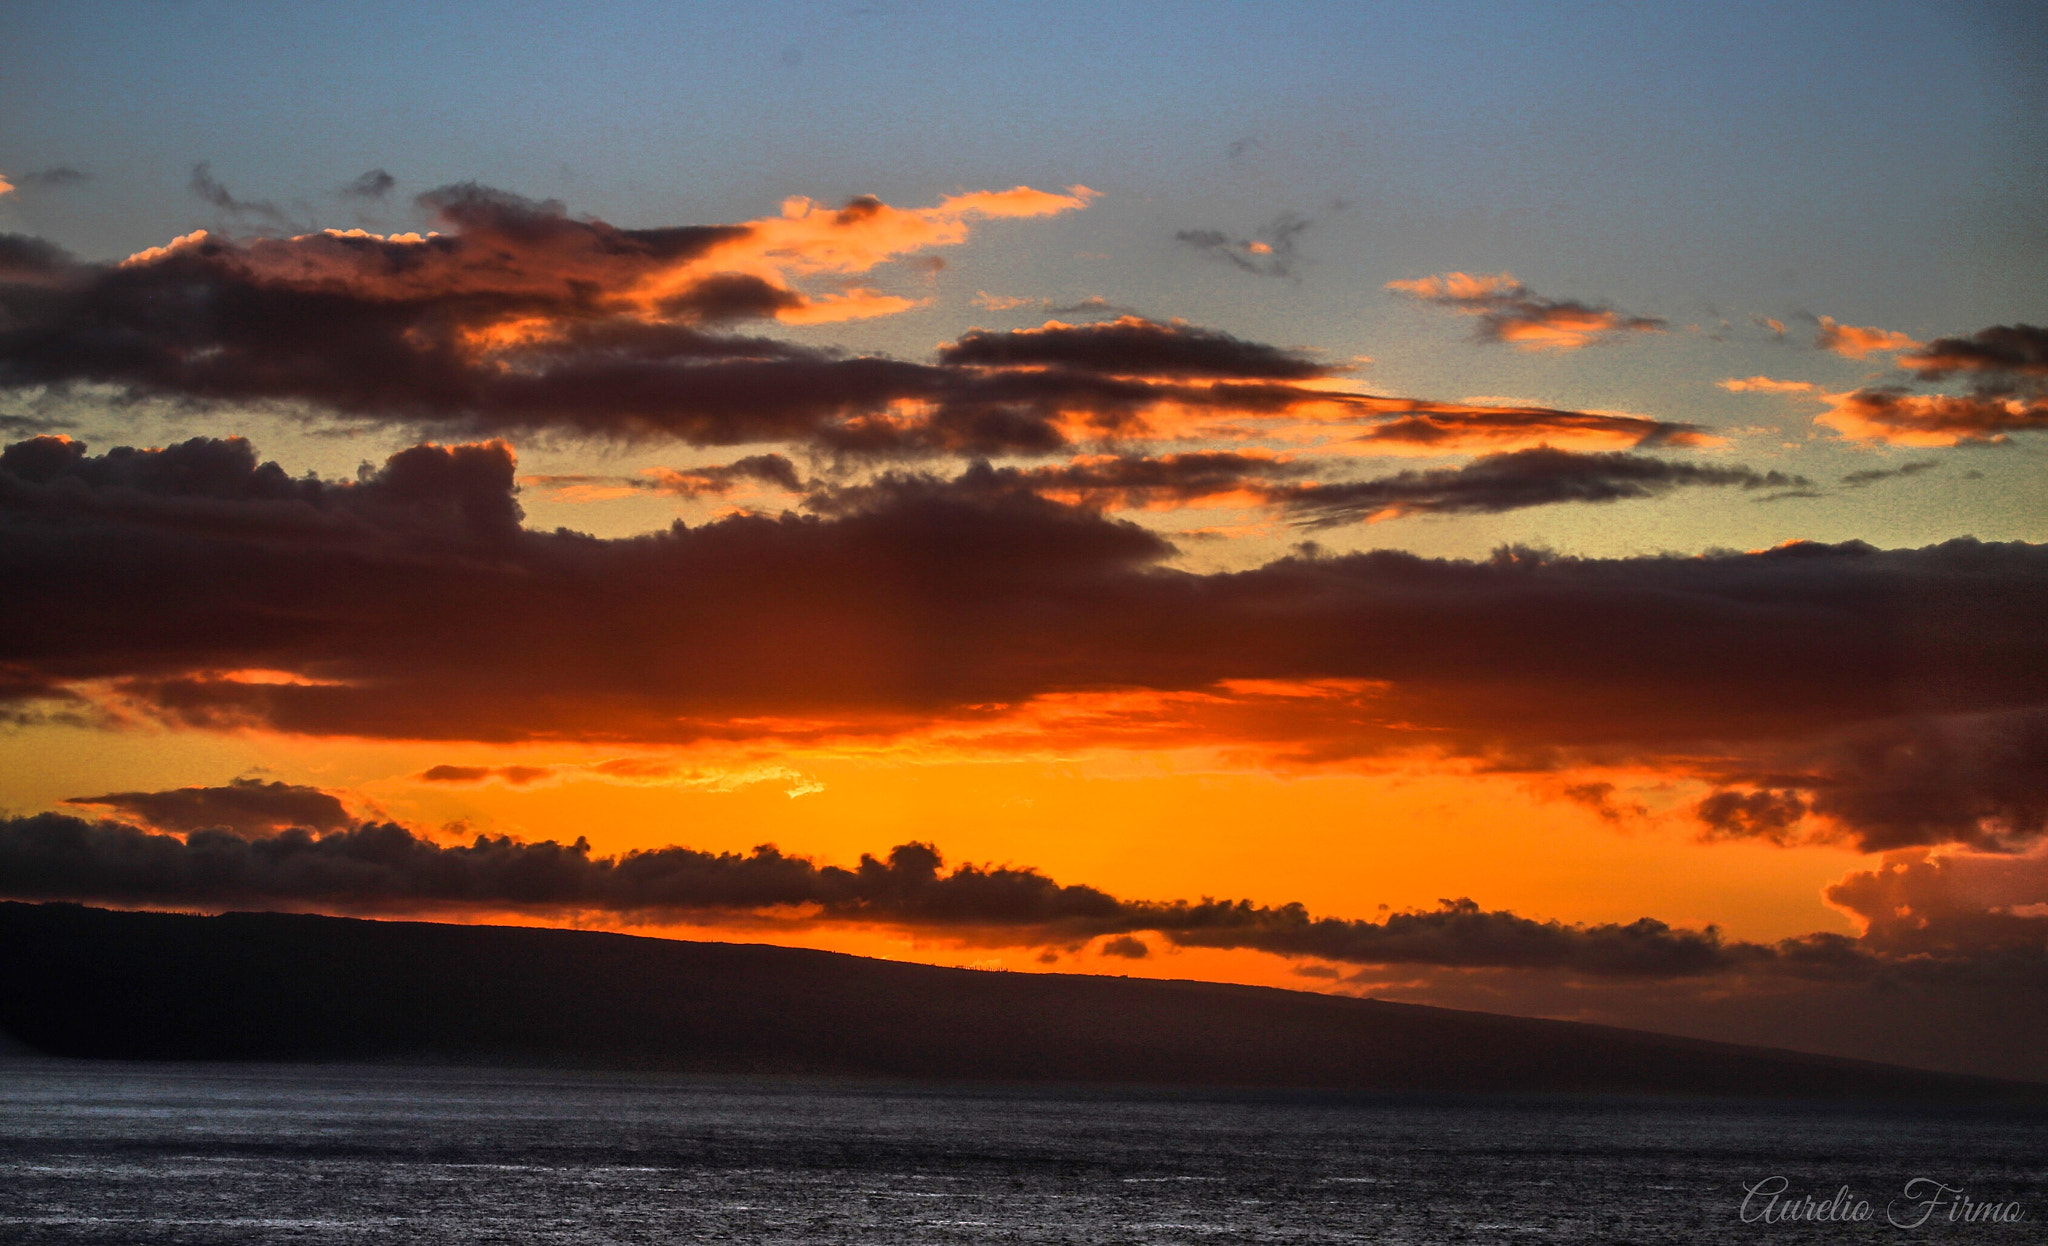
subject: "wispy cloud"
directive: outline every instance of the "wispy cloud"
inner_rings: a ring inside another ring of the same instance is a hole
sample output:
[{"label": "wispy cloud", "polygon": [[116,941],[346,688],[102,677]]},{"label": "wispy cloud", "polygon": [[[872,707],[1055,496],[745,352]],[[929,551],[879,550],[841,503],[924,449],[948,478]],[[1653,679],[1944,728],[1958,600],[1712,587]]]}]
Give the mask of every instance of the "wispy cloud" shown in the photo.
[{"label": "wispy cloud", "polygon": [[1816,348],[1861,361],[1876,353],[1888,353],[1916,349],[1920,344],[1904,333],[1872,327],[1863,327],[1841,324],[1826,316],[1820,316],[1814,344]]},{"label": "wispy cloud", "polygon": [[193,166],[188,185],[192,194],[210,204],[226,216],[237,219],[254,218],[282,228],[298,228],[292,217],[270,201],[239,199],[213,174],[210,163],[202,161]]},{"label": "wispy cloud", "polygon": [[347,198],[380,200],[387,197],[396,184],[396,179],[381,167],[366,172],[342,186],[340,193]]},{"label": "wispy cloud", "polygon": [[1732,392],[1787,393],[1819,394],[1822,388],[1814,383],[1801,381],[1781,380],[1759,375],[1746,378],[1729,378],[1715,382],[1719,387]]},{"label": "wispy cloud", "polygon": [[[1174,236],[1176,241],[1208,258],[1228,264],[1242,272],[1265,277],[1288,278],[1295,276],[1300,259],[1299,240],[1328,214],[1312,216],[1288,212],[1276,216],[1249,236],[1241,236],[1215,229],[1178,230]],[[1329,211],[1341,211],[1344,206],[1340,200]]]},{"label": "wispy cloud", "polygon": [[0,196],[22,189],[58,189],[80,185],[90,180],[90,174],[68,166],[54,166],[49,168],[11,175],[0,175]]},{"label": "wispy cloud", "polygon": [[787,494],[803,493],[809,487],[790,460],[779,454],[750,455],[733,462],[683,468],[663,467],[647,468],[637,475],[553,474],[519,477],[519,484],[544,489],[576,501],[592,501],[641,493],[655,493],[687,498],[725,496],[749,484],[766,486]]},{"label": "wispy cloud", "polygon": [[1664,331],[1668,324],[1659,318],[1627,314],[1601,305],[1538,296],[1510,273],[1472,274],[1456,271],[1413,279],[1388,282],[1385,288],[1399,295],[1442,306],[1476,317],[1475,341],[1509,344],[1526,351],[1568,351],[1634,334]]},{"label": "wispy cloud", "polygon": [[1027,309],[1053,315],[1093,315],[1132,316],[1137,314],[1134,309],[1113,303],[1099,296],[1090,296],[1079,300],[1065,301],[1043,297],[1037,298],[993,295],[985,291],[978,291],[970,301],[973,305],[993,311],[1007,311]]},{"label": "wispy cloud", "polygon": [[1921,460],[1905,463],[1893,468],[1877,469],[1866,469],[1847,473],[1840,478],[1840,484],[1850,488],[1863,488],[1885,480],[1909,477],[1939,469],[1941,465],[1940,460]]},{"label": "wispy cloud", "polygon": [[1423,514],[1493,513],[1568,502],[1603,503],[1652,497],[1681,487],[1789,488],[1810,484],[1802,477],[1738,467],[1686,463],[1627,453],[1581,454],[1544,447],[1482,457],[1461,468],[1413,470],[1371,480],[1296,486],[1274,491],[1274,500],[1299,521],[1315,528]]}]

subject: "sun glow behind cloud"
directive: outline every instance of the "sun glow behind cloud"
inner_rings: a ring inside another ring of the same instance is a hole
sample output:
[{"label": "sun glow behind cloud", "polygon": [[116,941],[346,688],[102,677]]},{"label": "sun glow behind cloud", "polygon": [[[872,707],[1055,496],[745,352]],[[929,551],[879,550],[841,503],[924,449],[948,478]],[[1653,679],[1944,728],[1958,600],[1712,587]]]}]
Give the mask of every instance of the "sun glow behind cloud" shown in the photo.
[{"label": "sun glow behind cloud", "polygon": [[[1946,931],[2031,932],[2032,873],[1978,877],[2038,841],[2039,643],[2012,632],[2012,604],[2040,598],[2039,547],[1968,541],[1880,551],[1850,538],[1691,541],[1687,553],[1558,554],[1522,540],[1556,515],[1689,513],[1704,533],[1737,508],[1925,486],[1935,465],[1826,458],[1875,446],[1993,444],[2042,428],[2038,331],[2021,324],[1931,341],[1820,319],[1819,351],[1884,368],[1848,391],[1715,358],[1678,400],[1566,404],[1540,385],[1440,383],[1444,393],[1542,394],[1543,402],[1383,392],[1354,352],[1292,345],[1089,300],[950,291],[930,261],[1001,223],[1078,213],[1095,191],[966,191],[903,208],[866,196],[711,225],[628,228],[467,183],[420,195],[434,230],[192,231],[109,264],[10,243],[0,291],[38,337],[0,340],[0,377],[37,400],[100,393],[215,420],[388,438],[396,451],[349,474],[288,472],[246,439],[206,434],[139,449],[18,418],[0,473],[0,515],[30,576],[1,689],[29,729],[7,740],[18,808],[225,810],[237,835],[290,834],[251,804],[349,809],[311,837],[360,834],[445,863],[469,845],[521,861],[685,850],[743,856],[770,842],[826,870],[902,845],[938,844],[954,864],[1015,865],[1143,907],[1223,893],[1263,910],[1256,948],[1150,916],[1083,934],[789,902],[708,912],[385,897],[376,912],[584,924],[806,943],[955,963],[1200,975],[1447,1000],[1509,989],[1510,962],[1342,960],[1289,921],[1376,941],[1381,906],[1425,925],[1490,924],[1563,947],[1612,925],[1653,947],[1782,965],[1864,929],[1859,955],[1886,957],[1911,940],[1880,903],[1895,892],[1948,914]],[[1469,355],[1559,369],[1601,355],[1712,353],[1702,334],[1600,301],[1540,295],[1510,274],[1445,273],[1376,283],[1473,326]],[[1716,386],[1734,402],[1812,410],[1831,433],[1803,458],[1693,409]],[[954,317],[946,337],[915,355],[822,344],[824,327],[884,317]],[[1196,248],[1216,271],[1298,280],[1302,228]],[[1437,560],[1386,548],[1433,523],[1478,525],[1528,515],[1485,555]],[[591,536],[579,516],[608,509],[653,519]],[[1566,1012],[1579,983],[1515,1006]],[[967,307],[1030,322],[980,328]]]}]

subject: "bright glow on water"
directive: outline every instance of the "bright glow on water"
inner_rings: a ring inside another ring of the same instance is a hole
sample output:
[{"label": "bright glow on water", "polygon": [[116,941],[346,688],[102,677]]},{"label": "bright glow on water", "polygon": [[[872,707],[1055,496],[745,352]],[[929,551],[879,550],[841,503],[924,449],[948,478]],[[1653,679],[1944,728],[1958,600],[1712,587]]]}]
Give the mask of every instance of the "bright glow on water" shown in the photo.
[{"label": "bright glow on water", "polygon": [[[1631,1100],[1521,1102],[950,1088],[645,1076],[281,1066],[109,1066],[28,1062],[0,1064],[0,1239],[10,1242],[581,1243],[1297,1242],[1722,1241],[2034,1241],[2048,1204],[2048,1120],[1996,1110],[1923,1112]],[[2025,1207],[2021,1224],[1929,1222],[1909,1233],[1884,1225],[1885,1205],[1916,1175]],[[1876,1224],[1742,1224],[1743,1186],[1774,1175],[1822,1202],[1843,1186],[1875,1206]]]}]

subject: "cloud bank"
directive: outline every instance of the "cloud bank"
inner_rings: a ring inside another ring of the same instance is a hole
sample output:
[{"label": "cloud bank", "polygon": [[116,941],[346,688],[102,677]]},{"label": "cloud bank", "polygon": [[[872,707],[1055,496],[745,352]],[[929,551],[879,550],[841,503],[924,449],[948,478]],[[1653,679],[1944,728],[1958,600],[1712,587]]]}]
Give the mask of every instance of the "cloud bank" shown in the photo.
[{"label": "cloud bank", "polygon": [[[291,477],[238,439],[91,455],[80,443],[44,436],[0,451],[0,685],[19,715],[66,714],[207,728],[407,739],[653,741],[900,734],[1109,694],[1146,699],[1158,730],[1197,743],[1199,714],[1261,700],[1257,686],[1306,690],[1273,702],[1251,742],[1279,757],[1334,762],[1420,748],[1526,770],[1585,763],[1673,765],[1733,792],[1792,791],[1816,814],[1798,834],[1849,835],[1871,845],[2019,842],[2042,833],[2041,719],[2048,702],[2048,548],[1959,540],[1912,551],[1804,543],[1751,553],[1583,560],[1510,549],[1476,563],[1383,551],[1340,556],[1301,554],[1238,572],[1176,571],[1165,539],[1084,504],[1090,489],[1132,496],[1246,486],[1351,515],[1392,505],[1470,510],[1513,503],[1525,492],[1674,488],[1694,470],[1639,456],[1532,452],[1348,487],[1286,481],[1287,466],[1256,458],[1071,463],[1052,476],[982,467],[953,480],[897,474],[814,497],[812,514],[741,515],[614,541],[524,527],[507,446],[415,446],[354,482]],[[1754,487],[1771,479],[1720,467],[1706,483]]]},{"label": "cloud bank", "polygon": [[[1245,901],[1132,901],[1083,885],[1063,885],[1031,868],[962,864],[948,871],[934,846],[911,841],[849,868],[819,864],[764,845],[742,855],[669,847],[596,857],[588,844],[478,836],[468,843],[440,843],[394,822],[365,822],[323,832],[297,827],[253,836],[213,828],[178,836],[127,824],[46,814],[0,820],[0,889],[9,898],[222,908],[250,905],[370,913],[526,912],[561,917],[600,915],[636,922],[724,921],[742,924],[873,924],[1008,946],[1077,946],[1105,936],[1104,954],[1134,958],[1150,952],[1138,933],[1153,933],[1174,946],[1245,950],[1350,965],[1559,972],[1595,980],[1659,980],[1759,975],[1826,981],[1869,981],[1889,974],[1952,975],[1978,967],[2010,972],[2013,947],[2040,951],[2048,937],[2048,915],[1970,901],[1960,876],[1985,869],[1970,858],[1915,861],[1848,877],[1829,893],[1842,906],[1872,910],[1863,939],[1817,934],[1772,944],[1724,940],[1715,929],[1683,930],[1649,918],[1627,923],[1564,924],[1484,909],[1469,899],[1443,900],[1436,908],[1392,913],[1377,921],[1312,916],[1299,905],[1264,906]],[[1937,916],[1940,930],[1898,917],[1918,910]]]},{"label": "cloud bank", "polygon": [[[1085,444],[1182,437],[1220,423],[1347,426],[1384,445],[1439,452],[1593,440],[1605,445],[1700,445],[1706,438],[1693,425],[1533,408],[1497,408],[1368,394],[1336,385],[1346,369],[1308,354],[1197,327],[1125,315],[1099,323],[966,333],[925,360],[854,354],[745,331],[746,326],[808,325],[905,312],[920,300],[885,288],[894,274],[987,223],[1079,211],[1094,192],[975,191],[909,210],[862,197],[835,208],[792,198],[779,216],[727,224],[625,229],[489,187],[459,183],[416,196],[438,228],[425,234],[330,230],[245,238],[202,230],[111,264],[82,261],[37,238],[0,236],[0,390],[109,387],[123,396],[215,405],[263,404],[318,420],[391,425],[438,437],[548,436],[720,446],[778,443],[832,456],[1051,455]],[[1554,345],[1652,325],[1641,317],[1586,327],[1562,304],[1519,293],[1481,318],[1508,341]],[[192,189],[233,223],[294,229],[274,204],[238,199],[202,164]],[[381,198],[395,182],[373,169],[346,190],[354,198]]]}]

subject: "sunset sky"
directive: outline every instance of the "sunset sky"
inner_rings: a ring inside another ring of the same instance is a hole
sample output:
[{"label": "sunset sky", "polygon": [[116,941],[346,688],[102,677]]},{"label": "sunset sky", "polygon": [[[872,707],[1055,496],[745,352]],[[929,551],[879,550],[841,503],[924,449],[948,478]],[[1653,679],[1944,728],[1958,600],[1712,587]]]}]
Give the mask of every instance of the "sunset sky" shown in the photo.
[{"label": "sunset sky", "polygon": [[2033,4],[1705,5],[242,4],[12,3],[0,12],[0,791],[0,895],[198,911],[257,908],[558,924],[823,947],[948,965],[1221,979],[1584,1020],[2048,1079],[2048,407],[2048,19]]}]

